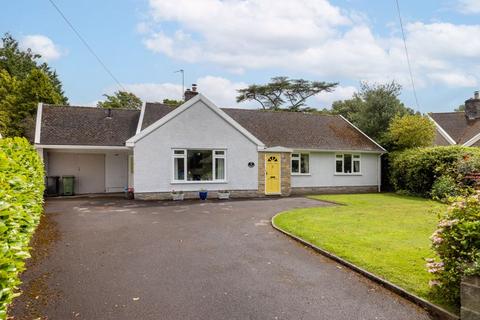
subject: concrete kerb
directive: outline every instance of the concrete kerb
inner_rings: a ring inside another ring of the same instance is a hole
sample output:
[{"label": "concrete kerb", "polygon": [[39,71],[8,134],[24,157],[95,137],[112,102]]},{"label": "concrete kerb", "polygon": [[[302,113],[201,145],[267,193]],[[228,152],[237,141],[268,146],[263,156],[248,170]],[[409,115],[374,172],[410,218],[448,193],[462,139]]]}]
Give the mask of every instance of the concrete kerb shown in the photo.
[{"label": "concrete kerb", "polygon": [[323,249],[288,232],[275,225],[274,219],[283,212],[280,212],[273,216],[271,220],[271,224],[273,228],[291,238],[328,258],[329,258],[379,284],[391,291],[423,308],[432,315],[435,319],[446,320],[460,320],[460,317],[430,302],[415,295],[392,283],[377,276],[372,273],[353,264]]}]

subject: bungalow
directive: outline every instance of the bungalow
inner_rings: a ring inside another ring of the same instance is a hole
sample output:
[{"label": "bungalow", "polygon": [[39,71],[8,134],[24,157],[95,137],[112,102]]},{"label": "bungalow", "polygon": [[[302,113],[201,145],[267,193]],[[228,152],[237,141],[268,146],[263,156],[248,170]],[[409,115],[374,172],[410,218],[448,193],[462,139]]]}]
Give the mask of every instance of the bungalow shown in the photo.
[{"label": "bungalow", "polygon": [[229,190],[232,197],[246,197],[276,195],[287,196],[293,194],[337,192],[374,192],[379,190],[381,178],[380,155],[386,151],[343,117],[327,115],[224,108],[219,108],[205,96],[193,90],[187,90],[185,103],[176,108],[158,103],[145,103],[140,110],[101,109],[97,108],[57,106],[39,104],[35,132],[35,147],[43,158],[48,176],[75,175],[75,189],[77,194],[120,192],[127,187],[134,187],[136,199],[168,199],[172,190],[185,192],[185,197],[196,197],[199,190],[204,189],[215,195],[218,190]]},{"label": "bungalow", "polygon": [[480,146],[480,95],[478,91],[475,90],[474,97],[465,101],[465,111],[455,112],[429,113],[429,116],[435,125],[436,129],[436,135],[434,144],[440,146],[456,145],[471,146]]}]

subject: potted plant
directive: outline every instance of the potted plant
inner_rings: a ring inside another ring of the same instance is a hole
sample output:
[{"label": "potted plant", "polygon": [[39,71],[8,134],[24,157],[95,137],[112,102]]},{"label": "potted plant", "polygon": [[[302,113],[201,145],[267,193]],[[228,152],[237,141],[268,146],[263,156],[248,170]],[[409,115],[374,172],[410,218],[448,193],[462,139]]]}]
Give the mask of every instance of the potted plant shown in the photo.
[{"label": "potted plant", "polygon": [[208,191],[204,189],[201,189],[199,192],[199,198],[202,200],[206,200],[208,195]]},{"label": "potted plant", "polygon": [[228,190],[220,190],[216,193],[218,194],[218,199],[227,200],[229,199],[230,194]]},{"label": "potted plant", "polygon": [[178,191],[172,190],[171,195],[173,200],[175,201],[179,201],[184,200],[184,195],[183,191]]}]

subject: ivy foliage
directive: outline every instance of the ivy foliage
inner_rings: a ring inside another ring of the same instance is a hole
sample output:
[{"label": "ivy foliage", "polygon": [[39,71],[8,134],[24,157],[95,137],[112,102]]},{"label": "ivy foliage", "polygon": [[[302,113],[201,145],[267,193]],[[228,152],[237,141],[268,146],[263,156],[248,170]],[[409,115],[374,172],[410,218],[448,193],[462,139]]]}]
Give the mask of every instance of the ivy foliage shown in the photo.
[{"label": "ivy foliage", "polygon": [[441,219],[436,230],[431,237],[432,242],[432,246],[438,257],[437,260],[430,258],[427,262],[428,271],[434,275],[435,279],[430,283],[442,297],[458,306],[460,303],[460,283],[463,276],[474,275],[480,276],[480,197],[478,193],[464,198],[457,198],[446,211],[441,215]]},{"label": "ivy foliage", "polygon": [[451,179],[444,178],[437,183],[435,192],[441,187],[440,183],[444,185],[453,179],[457,185],[464,189],[468,189],[469,183],[466,179],[469,173],[480,172],[480,149],[473,147],[451,146],[441,147],[415,148],[399,152],[394,152],[389,155],[389,168],[391,182],[396,191],[405,191],[408,193],[428,197],[432,195],[432,188],[437,179],[443,176],[449,176]]},{"label": "ivy foliage", "polygon": [[0,319],[7,319],[7,308],[14,298],[19,295],[17,290],[20,283],[19,275],[25,268],[24,260],[30,257],[29,250],[29,242],[39,222],[43,208],[44,172],[42,161],[36,152],[26,139],[17,137],[0,139]]}]

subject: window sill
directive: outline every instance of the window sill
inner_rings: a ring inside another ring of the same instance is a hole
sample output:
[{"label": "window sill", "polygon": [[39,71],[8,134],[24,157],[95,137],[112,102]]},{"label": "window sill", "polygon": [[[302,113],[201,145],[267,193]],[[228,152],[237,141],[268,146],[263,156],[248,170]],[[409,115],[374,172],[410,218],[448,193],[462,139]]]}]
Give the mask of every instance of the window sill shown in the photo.
[{"label": "window sill", "polygon": [[229,182],[225,180],[219,180],[217,181],[171,181],[170,185],[171,184],[208,184],[226,184]]},{"label": "window sill", "polygon": [[311,173],[291,173],[291,176],[311,176]]},{"label": "window sill", "polygon": [[336,173],[333,175],[338,176],[361,176],[364,174],[360,173]]}]

